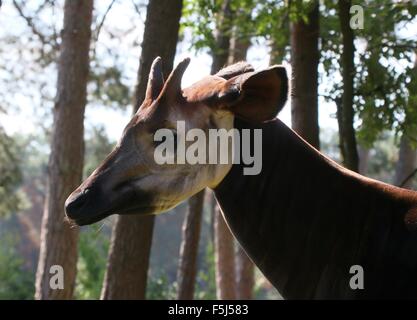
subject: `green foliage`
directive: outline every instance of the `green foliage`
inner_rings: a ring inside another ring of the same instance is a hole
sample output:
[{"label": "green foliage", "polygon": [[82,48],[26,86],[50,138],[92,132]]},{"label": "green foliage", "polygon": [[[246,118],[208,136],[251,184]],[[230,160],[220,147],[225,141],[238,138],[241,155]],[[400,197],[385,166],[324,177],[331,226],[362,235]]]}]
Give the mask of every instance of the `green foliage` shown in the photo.
[{"label": "green foliage", "polygon": [[214,247],[212,242],[210,240],[207,245],[206,255],[205,260],[205,265],[202,269],[201,267],[196,280],[195,297],[197,299],[203,300],[216,299],[216,291],[215,270]]},{"label": "green foliage", "polygon": [[[385,130],[393,129],[399,131],[407,130],[406,113],[412,118],[417,111],[407,112],[409,96],[407,85],[410,81],[410,77],[413,72],[412,63],[414,41],[401,38],[397,29],[399,25],[409,22],[415,17],[416,9],[411,7],[407,8],[401,3],[396,4],[391,1],[382,1],[376,6],[368,6],[366,10],[365,29],[358,32],[358,36],[366,40],[366,48],[360,55],[360,60],[363,64],[358,73],[357,85],[359,96],[357,103],[358,112],[363,121],[359,137],[366,142],[371,142],[376,139],[377,134]],[[409,64],[405,69],[395,66],[401,63],[402,65]]]},{"label": "green foliage", "polygon": [[220,10],[220,2],[215,0],[185,0],[184,2],[182,28],[191,28],[192,42],[191,46],[197,51],[208,48],[212,49],[215,48],[215,37],[213,31],[215,27],[216,16]]},{"label": "green foliage", "polygon": [[22,204],[21,194],[17,192],[19,186],[22,180],[22,174],[18,157],[19,149],[15,141],[6,134],[0,126],[0,216],[4,216],[11,213],[19,211]]},{"label": "green foliage", "polygon": [[292,0],[294,1],[289,1],[287,4],[287,9],[289,13],[290,20],[293,21],[299,21],[301,20],[308,24],[308,15],[311,10],[318,4],[318,0],[311,0],[307,1],[303,0]]},{"label": "green foliage", "polygon": [[115,66],[107,67],[101,67],[97,66],[90,71],[90,80],[89,84],[91,91],[93,101],[100,102],[104,105],[114,108],[120,108],[124,109],[130,105],[132,97],[131,87],[124,83],[123,73],[121,69]]},{"label": "green foliage", "polygon": [[158,271],[158,275],[150,278],[147,285],[147,294],[146,298],[150,300],[172,300],[176,299],[176,294],[177,290],[176,287],[176,283],[170,283],[166,275]]},{"label": "green foliage", "polygon": [[290,43],[290,34],[289,23],[291,19],[295,19],[291,15],[287,1],[266,1],[257,5],[257,14],[252,26],[248,26],[248,28],[252,28],[256,31],[255,35],[265,39],[271,44],[271,63],[281,63],[289,53],[290,49],[289,45]]},{"label": "green foliage", "polygon": [[[289,40],[288,17],[288,12],[285,1],[269,0],[260,1],[250,0],[230,0],[231,18],[224,20],[224,32],[229,32],[231,37],[233,32],[235,32],[234,36],[240,39],[250,40],[258,37],[263,38],[274,43],[274,45],[280,48],[284,48],[288,47]],[[218,21],[223,1],[217,0],[186,0],[184,6],[183,15],[182,28],[189,28],[192,34],[191,45],[196,51],[208,49],[211,51],[217,51],[215,38],[216,22]]]},{"label": "green foliage", "polygon": [[25,269],[23,259],[16,250],[17,239],[9,233],[1,234],[0,259],[0,299],[17,300],[24,300],[33,299],[34,293],[34,288],[35,274]]},{"label": "green foliage", "polygon": [[80,299],[99,299],[103,281],[109,244],[109,238],[97,225],[93,225],[86,230],[84,230],[80,233],[79,246],[79,255],[77,267],[78,272],[77,273],[75,296]]},{"label": "green foliage", "polygon": [[[413,51],[416,47],[415,40],[403,38],[398,31],[399,27],[405,25],[417,15],[417,8],[409,2],[395,2],[387,0],[373,1],[353,1],[352,4],[360,4],[364,10],[364,29],[354,30],[356,39],[355,68],[354,88],[355,92],[354,106],[359,122],[358,138],[362,144],[370,146],[384,130],[406,131],[416,133],[415,126],[417,115],[417,108],[410,106],[413,102],[413,92],[410,88],[414,72],[412,67]],[[340,54],[343,50],[340,33],[340,23],[337,12],[337,1],[325,1],[325,10],[322,10],[321,27],[322,49],[322,61],[326,76],[335,84],[325,94],[326,100],[335,101],[342,95],[342,83],[340,79]]]}]

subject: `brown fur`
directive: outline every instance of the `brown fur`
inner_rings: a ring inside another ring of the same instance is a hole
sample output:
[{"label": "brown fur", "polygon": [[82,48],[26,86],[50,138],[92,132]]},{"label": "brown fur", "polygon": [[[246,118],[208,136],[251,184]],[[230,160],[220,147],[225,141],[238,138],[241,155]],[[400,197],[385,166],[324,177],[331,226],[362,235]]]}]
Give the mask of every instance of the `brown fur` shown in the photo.
[{"label": "brown fur", "polygon": [[[340,166],[313,148],[275,117],[285,104],[288,93],[288,80],[284,67],[275,66],[257,72],[245,62],[222,69],[217,75],[207,77],[188,88],[181,90],[181,78],[190,60],[183,60],[163,83],[160,59],[156,59],[152,66],[145,101],[127,126],[118,145],[93,174],[76,189],[66,201],[66,211],[69,218],[80,225],[93,223],[111,214],[156,214],[167,210],[206,187],[214,189],[227,221],[235,235],[249,255],[266,276],[286,298],[331,298],[335,299],[394,298],[417,298],[417,233],[411,231],[417,227],[417,193],[398,188],[361,176]],[[154,133],[160,128],[174,130],[179,120],[185,121],[186,129],[199,128],[206,132],[210,129],[262,129],[263,158],[261,174],[254,176],[243,176],[242,165],[222,164],[173,165],[156,163],[153,156],[155,148]],[[349,267],[360,264],[365,270],[365,290],[352,290],[349,286]]]}]

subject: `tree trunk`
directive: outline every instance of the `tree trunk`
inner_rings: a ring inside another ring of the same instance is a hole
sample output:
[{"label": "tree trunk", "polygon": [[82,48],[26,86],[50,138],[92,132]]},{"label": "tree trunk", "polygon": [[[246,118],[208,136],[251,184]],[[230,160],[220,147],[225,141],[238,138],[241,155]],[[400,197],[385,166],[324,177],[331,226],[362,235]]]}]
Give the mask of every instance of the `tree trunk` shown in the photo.
[{"label": "tree trunk", "polygon": [[235,280],[234,242],[234,239],[224,219],[217,202],[214,209],[215,221],[215,239],[214,243],[215,247],[215,257],[216,289],[216,295],[218,300],[227,300],[236,299]]},{"label": "tree trunk", "polygon": [[238,246],[235,258],[236,268],[236,298],[246,300],[253,299],[254,279],[254,270],[255,272],[254,264],[249,258],[246,253],[240,245]]},{"label": "tree trunk", "polygon": [[190,300],[194,298],[195,281],[196,279],[198,250],[201,227],[202,216],[205,194],[205,189],[190,198],[188,202],[188,209],[182,228],[182,241],[180,251],[180,257],[177,278],[178,288],[177,299],[182,300]]},{"label": "tree trunk", "polygon": [[292,75],[292,96],[291,103],[292,127],[296,132],[317,149],[320,148],[318,116],[318,75],[319,53],[318,45],[319,37],[319,8],[317,4],[308,15],[308,21],[306,24],[302,19],[292,24],[291,31],[291,53]]},{"label": "tree trunk", "polygon": [[[217,299],[235,299],[235,274],[234,251],[234,238],[226,224],[216,201],[214,201],[212,211],[214,219],[214,238],[215,260],[216,288],[216,293]],[[230,6],[231,0],[225,0],[222,5],[222,9],[218,17],[216,25],[216,46],[212,50],[212,58],[213,56],[211,71],[212,75],[217,72],[227,64],[230,53],[231,39],[232,11]]]},{"label": "tree trunk", "polygon": [[[155,216],[126,216],[118,216],[113,232],[108,261],[101,297],[103,299],[145,299],[147,278],[154,222]],[[182,0],[150,0],[148,5],[138,75],[138,80],[135,95],[134,107],[136,111],[144,99],[148,75],[153,59],[157,56],[161,56],[163,65],[163,71],[166,77],[172,68],[176,50],[176,45],[178,40],[179,24],[182,8]]]},{"label": "tree trunk", "polygon": [[212,48],[212,57],[213,57],[211,69],[211,75],[217,72],[223,67],[227,64],[230,50],[231,32],[232,18],[233,14],[230,5],[232,0],[225,0],[222,5],[222,9],[218,16],[216,25],[216,29],[215,34],[216,44],[214,48]]},{"label": "tree trunk", "polygon": [[113,228],[105,277],[101,295],[101,299],[145,299],[147,275],[154,223],[154,219],[148,216],[142,217],[131,215],[122,216],[118,215]]},{"label": "tree trunk", "polygon": [[367,174],[369,163],[369,155],[370,151],[369,148],[359,145],[358,146],[359,167],[359,173],[366,176]]},{"label": "tree trunk", "polygon": [[231,40],[230,41],[230,53],[228,59],[228,63],[231,64],[236,63],[240,61],[246,61],[247,57],[247,53],[251,44],[250,38],[244,35],[240,34],[240,30],[236,25],[233,30],[233,36]]},{"label": "tree trunk", "polygon": [[[54,121],[48,171],[48,188],[42,223],[40,255],[37,272],[35,299],[72,299],[74,290],[76,273],[78,230],[65,223],[64,202],[71,192],[81,183],[82,175],[84,151],[84,128],[83,124],[86,101],[86,91],[89,68],[89,52],[93,4],[93,0],[66,0],[64,8],[64,19],[60,57],[58,63],[58,76],[56,101],[54,109]],[[50,268],[54,265],[62,266],[64,273],[64,289],[51,289],[50,283],[51,277],[57,273],[50,274]]]},{"label": "tree trunk", "polygon": [[[254,276],[254,265],[240,245],[237,243],[237,249],[235,253],[235,277],[236,275],[235,284],[235,298],[248,300],[253,298]],[[239,27],[235,25],[232,39],[231,40],[231,46],[229,58],[229,63],[232,64],[246,59],[248,50],[251,44],[250,39],[244,35],[240,34]]]},{"label": "tree trunk", "polygon": [[[400,143],[399,158],[397,163],[396,168],[394,179],[394,185],[406,188],[412,188],[414,179],[417,174],[417,170],[416,166],[417,162],[417,152],[416,148],[412,146],[412,142],[408,136],[403,132]],[[411,81],[408,86],[409,91],[411,92],[415,91],[416,85],[416,76],[411,78]],[[415,76],[417,73],[417,49],[415,52],[415,58],[413,70]],[[406,119],[405,123],[410,122],[406,112]],[[414,106],[410,106],[410,110],[415,109]]]},{"label": "tree trunk", "polygon": [[341,154],[345,167],[357,172],[359,168],[359,160],[355,132],[353,123],[354,119],[353,99],[354,97],[354,86],[353,82],[354,78],[354,54],[355,50],[354,43],[354,35],[353,31],[350,27],[350,15],[349,11],[351,6],[351,0],[338,0],[339,15],[342,35],[343,51],[341,57],[341,61],[343,84],[343,93],[341,101],[338,102],[338,108],[337,115],[339,127],[340,143]]},{"label": "tree trunk", "polygon": [[416,168],[417,153],[416,149],[412,146],[409,138],[403,133],[400,143],[399,156],[398,163],[397,161],[394,179],[394,185],[400,186],[404,188],[412,188],[413,184],[413,180],[410,176]]}]

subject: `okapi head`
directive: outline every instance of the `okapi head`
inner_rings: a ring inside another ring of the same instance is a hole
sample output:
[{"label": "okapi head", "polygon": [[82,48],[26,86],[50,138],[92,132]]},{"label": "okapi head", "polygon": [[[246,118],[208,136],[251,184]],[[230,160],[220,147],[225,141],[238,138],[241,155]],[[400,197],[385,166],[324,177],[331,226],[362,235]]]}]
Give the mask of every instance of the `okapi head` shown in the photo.
[{"label": "okapi head", "polygon": [[[233,129],[235,116],[253,123],[264,122],[273,119],[286,103],[288,91],[288,81],[285,68],[281,66],[274,66],[264,70],[255,72],[251,66],[242,62],[224,69],[214,75],[206,77],[186,89],[181,90],[181,79],[189,63],[189,59],[185,59],[174,69],[165,82],[162,74],[161,59],[156,57],[152,65],[144,101],[125,129],[120,140],[115,148],[102,163],[68,198],[65,204],[67,216],[79,225],[92,224],[112,214],[155,214],[166,211],[206,187],[214,188],[220,183],[232,167],[231,155],[229,163],[221,164],[159,164],[155,161],[154,152],[160,142],[154,140],[156,131],[160,129],[171,130],[175,140],[180,133],[175,130],[178,121],[184,121],[186,131],[196,127],[206,132],[210,129]],[[232,153],[230,144],[226,153]]]}]

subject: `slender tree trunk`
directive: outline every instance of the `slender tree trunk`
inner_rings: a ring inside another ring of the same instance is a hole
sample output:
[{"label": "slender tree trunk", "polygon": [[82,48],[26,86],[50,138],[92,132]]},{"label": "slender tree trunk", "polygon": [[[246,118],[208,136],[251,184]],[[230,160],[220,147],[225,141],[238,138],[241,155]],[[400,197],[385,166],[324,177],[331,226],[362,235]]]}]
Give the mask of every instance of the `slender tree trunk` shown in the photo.
[{"label": "slender tree trunk", "polygon": [[[56,101],[54,109],[54,124],[48,170],[48,188],[42,223],[40,254],[36,279],[35,299],[72,299],[74,290],[76,273],[78,230],[65,223],[64,202],[71,192],[80,184],[82,177],[84,150],[84,128],[83,124],[86,101],[86,89],[89,70],[89,53],[93,4],[93,0],[66,0],[64,8],[64,20],[60,58],[58,62],[58,76]],[[51,278],[50,269],[54,265],[62,266],[64,273],[64,289],[51,289],[50,282]]]},{"label": "slender tree trunk", "polygon": [[[396,168],[394,179],[394,184],[406,188],[412,188],[414,179],[417,175],[417,151],[415,147],[413,147],[412,142],[408,136],[403,132],[400,143],[399,156]],[[409,91],[413,92],[417,86],[417,49],[415,52],[414,68],[413,69],[414,73],[408,86]],[[416,109],[414,105],[409,105],[411,111]],[[410,122],[407,113],[405,123]],[[412,103],[411,99],[408,103]]]},{"label": "slender tree trunk", "polygon": [[364,146],[358,145],[359,166],[359,173],[366,176],[367,174],[369,162],[369,154],[370,150]]},{"label": "slender tree trunk", "polygon": [[339,101],[337,114],[339,127],[340,143],[341,152],[344,165],[351,170],[358,171],[359,167],[359,160],[355,132],[353,123],[354,119],[353,99],[354,97],[354,86],[353,82],[354,78],[354,54],[355,50],[354,43],[354,35],[353,31],[350,27],[350,15],[349,11],[351,6],[351,0],[338,0],[339,15],[342,35],[343,48],[341,65],[342,69],[343,85],[343,93],[341,101]]},{"label": "slender tree trunk", "polygon": [[118,216],[113,227],[106,272],[102,291],[101,295],[101,299],[145,299],[147,274],[149,263],[150,250],[152,239],[154,220],[147,217],[140,217],[131,215],[125,216]]},{"label": "slender tree trunk", "polygon": [[234,239],[225,221],[218,205],[216,204],[214,211],[215,217],[215,239],[214,243],[215,247],[216,295],[218,300],[225,300],[236,299],[235,278],[234,243]]},{"label": "slender tree trunk", "polygon": [[233,15],[230,5],[231,5],[231,0],[224,0],[222,5],[222,9],[217,19],[216,29],[215,34],[216,44],[215,48],[212,48],[212,55],[213,59],[211,69],[211,75],[217,72],[223,67],[227,64],[230,50],[231,34],[232,19]]},{"label": "slender tree trunk", "polygon": [[230,53],[228,59],[228,63],[231,64],[236,63],[240,61],[245,61],[247,58],[247,53],[251,45],[251,40],[247,36],[243,35],[240,34],[240,29],[236,26],[234,26],[233,31],[233,36],[230,41]]},{"label": "slender tree trunk", "polygon": [[403,133],[400,143],[399,156],[398,163],[397,161],[394,179],[394,185],[400,186],[406,188],[412,188],[413,184],[413,179],[407,179],[414,171],[416,169],[417,159],[417,153],[416,149],[412,146],[409,138]]},{"label": "slender tree trunk", "polygon": [[[235,254],[235,277],[236,275],[235,284],[235,298],[248,300],[253,298],[254,276],[254,265],[240,245],[238,243]],[[233,36],[231,40],[231,46],[229,58],[229,63],[232,64],[246,59],[248,50],[251,44],[250,39],[244,35],[240,34],[241,33],[238,26],[234,26]]]},{"label": "slender tree trunk", "polygon": [[[154,216],[126,216],[118,216],[113,232],[101,298],[106,299],[145,299],[147,278],[154,223]],[[150,0],[148,4],[138,75],[138,80],[135,94],[134,109],[135,112],[144,99],[148,75],[152,61],[157,56],[161,56],[165,77],[169,74],[172,68],[176,50],[176,45],[178,40],[179,24],[182,8],[182,0]]]},{"label": "slender tree trunk", "polygon": [[[234,238],[231,233],[226,224],[216,201],[213,201],[213,208],[212,213],[214,217],[214,237],[215,259],[216,289],[216,294],[218,299],[235,299],[235,274],[234,251]],[[222,9],[218,17],[216,27],[216,47],[212,49],[212,55],[213,59],[212,63],[211,72],[213,74],[217,72],[227,64],[230,53],[231,40],[232,12],[230,5],[231,0],[225,0],[222,5]]]},{"label": "slender tree trunk", "polygon": [[318,116],[318,75],[319,53],[318,45],[319,39],[319,8],[317,4],[308,15],[308,22],[306,23],[302,20],[293,23],[291,27],[291,52],[292,74],[292,103],[291,107],[292,121],[292,127],[296,132],[317,149],[320,148]]},{"label": "slender tree trunk", "polygon": [[178,288],[177,299],[182,300],[190,300],[194,298],[195,280],[196,280],[197,266],[198,248],[201,228],[201,224],[205,193],[204,189],[188,200],[188,209],[182,228],[182,241],[180,251],[180,257],[177,278]]},{"label": "slender tree trunk", "polygon": [[236,268],[236,298],[246,300],[253,299],[254,281],[254,270],[255,272],[254,264],[247,255],[246,253],[240,245],[238,246],[235,258]]}]

